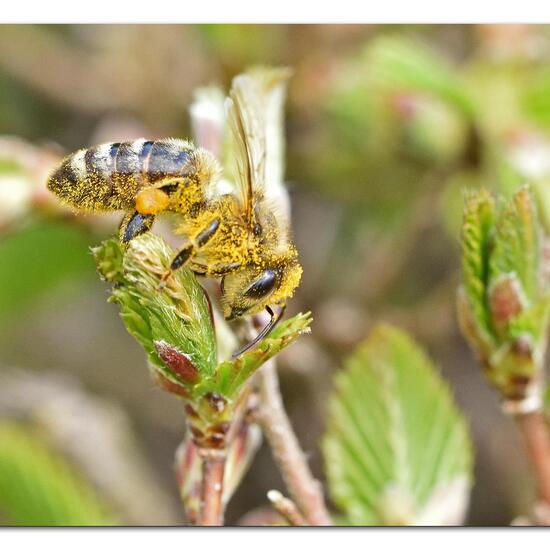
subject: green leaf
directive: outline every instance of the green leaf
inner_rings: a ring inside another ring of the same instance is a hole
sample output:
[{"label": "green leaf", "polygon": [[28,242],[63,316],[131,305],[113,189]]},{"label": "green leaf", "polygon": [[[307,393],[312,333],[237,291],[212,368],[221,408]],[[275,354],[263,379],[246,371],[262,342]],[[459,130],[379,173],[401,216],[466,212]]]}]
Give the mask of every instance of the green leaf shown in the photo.
[{"label": "green leaf", "polygon": [[10,422],[2,422],[0,426],[0,512],[10,525],[33,526],[95,526],[114,525],[116,521],[94,490],[65,459],[50,450],[37,432]]},{"label": "green leaf", "polygon": [[471,308],[472,314],[480,331],[484,334],[484,339],[490,339],[492,329],[488,312],[486,291],[489,277],[489,252],[495,216],[495,207],[494,200],[487,190],[483,189],[466,195],[465,206],[463,217],[462,236],[462,272],[463,284],[468,302]]},{"label": "green leaf", "polygon": [[281,323],[254,348],[244,353],[232,361],[226,361],[220,364],[215,376],[205,384],[212,390],[229,397],[233,397],[254,372],[262,365],[296,340],[302,334],[309,332],[309,326],[312,320],[311,313],[301,313]]},{"label": "green leaf", "polygon": [[450,390],[432,363],[406,334],[390,326],[379,326],[348,360],[343,370],[336,375],[335,390],[330,401],[328,428],[323,443],[323,448],[330,493],[352,525],[424,524],[428,525],[461,523],[467,505],[472,473],[472,446],[465,420],[455,405]]},{"label": "green leaf", "polygon": [[528,336],[536,346],[540,347],[540,353],[544,353],[546,346],[547,336],[550,314],[550,296],[546,296],[538,300],[538,302],[530,308],[522,312],[516,317],[510,320],[509,329],[509,336],[511,340],[518,340],[524,336]]},{"label": "green leaf", "polygon": [[216,368],[216,342],[207,298],[203,289],[189,269],[180,269],[172,274],[164,290],[159,290],[160,279],[169,267],[173,252],[160,237],[148,233],[131,241],[127,250],[123,251],[117,239],[108,240],[93,250],[99,272],[105,279],[113,284],[112,299],[120,306],[120,314],[128,330],[144,348],[151,362],[163,375],[177,383],[181,383],[157,353],[156,343],[166,343],[179,353],[189,358],[194,368],[204,377],[212,375]]},{"label": "green leaf", "polygon": [[402,91],[406,89],[416,91],[431,93],[457,107],[466,115],[472,118],[475,114],[475,105],[466,90],[464,84],[456,77],[456,70],[446,65],[445,61],[432,52],[422,44],[413,40],[397,36],[384,36],[370,44],[366,51],[366,60],[369,72],[369,77],[373,84],[383,87]]},{"label": "green leaf", "polygon": [[495,239],[494,248],[491,252],[489,268],[490,274],[490,283],[505,274],[517,274],[525,294],[530,304],[537,298],[539,289],[539,264],[541,252],[541,231],[535,202],[528,188],[524,185],[502,209],[498,217],[495,228]]}]

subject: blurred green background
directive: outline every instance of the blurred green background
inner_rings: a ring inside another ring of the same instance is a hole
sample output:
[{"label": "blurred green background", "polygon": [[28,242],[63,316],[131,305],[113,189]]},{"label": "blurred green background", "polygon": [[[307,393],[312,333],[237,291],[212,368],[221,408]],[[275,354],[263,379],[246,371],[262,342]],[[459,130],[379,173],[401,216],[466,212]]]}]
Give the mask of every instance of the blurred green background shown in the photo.
[{"label": "blurred green background", "polygon": [[[90,495],[67,502],[67,511],[86,501],[92,516],[130,524],[177,524],[183,521],[173,477],[173,455],[185,429],[179,403],[152,386],[141,350],[125,331],[114,307],[106,303],[107,289],[97,278],[89,248],[114,231],[118,217],[76,218],[56,207],[44,188],[46,174],[62,153],[101,142],[145,137],[190,137],[188,110],[195,88],[215,83],[227,88],[233,76],[255,64],[287,65],[293,69],[287,107],[287,177],[292,198],[294,232],[304,267],[303,282],[289,309],[314,312],[313,333],[280,357],[281,384],[289,412],[316,476],[324,477],[319,447],[332,375],[377,321],[389,321],[411,332],[439,363],[471,425],[476,447],[476,479],[468,520],[472,525],[503,525],[527,510],[534,493],[515,427],[500,412],[496,395],[489,389],[456,327],[454,304],[458,275],[461,189],[484,185],[508,195],[522,182],[532,182],[547,227],[550,214],[550,27],[513,25],[135,25],[5,26],[0,27],[0,415],[8,427],[0,431],[0,494],[14,494],[6,480],[27,475],[27,493],[13,497],[9,513],[0,511],[1,522],[55,522],[38,502],[36,516],[26,517],[30,501],[39,498],[32,472],[22,472],[2,456],[2,445],[20,445],[24,456],[36,457],[37,470],[49,467],[71,470],[63,481],[75,490],[89,482]],[[266,503],[265,491],[284,486],[264,446],[228,509],[227,522],[234,525],[248,512]]]}]

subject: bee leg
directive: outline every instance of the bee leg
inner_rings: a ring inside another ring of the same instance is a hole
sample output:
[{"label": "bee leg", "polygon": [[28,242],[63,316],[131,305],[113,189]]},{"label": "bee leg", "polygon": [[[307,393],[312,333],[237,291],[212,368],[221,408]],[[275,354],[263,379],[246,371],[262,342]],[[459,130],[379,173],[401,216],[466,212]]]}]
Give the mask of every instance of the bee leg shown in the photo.
[{"label": "bee leg", "polygon": [[188,266],[191,271],[200,276],[215,277],[220,277],[227,274],[235,271],[242,267],[242,262],[232,262],[222,263],[216,264],[212,266],[208,266],[191,262]]},{"label": "bee leg", "polygon": [[190,242],[188,245],[179,250],[179,251],[176,255],[172,260],[170,266],[170,272],[175,271],[184,265],[191,257],[195,252],[195,247]]},{"label": "bee leg", "polygon": [[159,289],[164,288],[167,280],[171,275],[175,271],[187,263],[198,251],[202,247],[211,239],[218,229],[220,224],[219,218],[215,218],[209,222],[209,224],[198,233],[193,242],[190,242],[180,249],[176,255],[172,260],[169,268],[163,275],[161,279]]},{"label": "bee leg", "polygon": [[121,222],[119,230],[119,237],[121,242],[126,245],[134,238],[145,233],[151,229],[155,219],[154,215],[141,214],[136,211],[132,212],[129,212],[125,214]]},{"label": "bee leg", "polygon": [[174,271],[175,271],[181,267],[193,256],[195,252],[195,248],[192,243],[188,243],[188,244],[179,250],[175,257],[171,261],[169,269],[165,271],[160,280],[158,289],[161,290],[166,286],[166,283]]},{"label": "bee leg", "polygon": [[200,248],[207,244],[217,231],[220,225],[220,218],[214,218],[206,227],[201,230],[195,238],[195,244],[196,248]]},{"label": "bee leg", "polygon": [[235,271],[242,267],[242,262],[229,262],[227,263],[222,263],[214,265],[212,268],[207,268],[204,274],[212,277],[216,277],[225,275]]}]

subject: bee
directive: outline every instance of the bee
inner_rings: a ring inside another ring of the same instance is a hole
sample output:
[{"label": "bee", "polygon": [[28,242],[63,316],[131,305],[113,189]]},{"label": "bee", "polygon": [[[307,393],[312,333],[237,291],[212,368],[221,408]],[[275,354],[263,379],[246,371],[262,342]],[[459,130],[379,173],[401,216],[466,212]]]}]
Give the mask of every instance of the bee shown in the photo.
[{"label": "bee", "polygon": [[[176,215],[175,233],[183,236],[184,241],[161,281],[161,287],[174,271],[185,266],[200,275],[221,279],[221,306],[226,321],[267,310],[271,321],[244,350],[253,346],[273,328],[282,315],[287,300],[298,286],[302,272],[296,248],[291,239],[288,206],[282,184],[282,135],[281,120],[286,74],[279,72],[261,71],[236,77],[226,103],[227,119],[232,140],[233,174],[234,183],[230,188],[222,178],[219,164],[211,153],[181,139],[139,140],[120,143],[109,143],[78,151],[65,158],[49,177],[48,188],[63,202],[85,211],[125,211],[119,230],[119,239],[125,246],[134,238],[149,231],[159,213],[171,212]],[[279,316],[273,312],[272,305],[280,306]]]}]

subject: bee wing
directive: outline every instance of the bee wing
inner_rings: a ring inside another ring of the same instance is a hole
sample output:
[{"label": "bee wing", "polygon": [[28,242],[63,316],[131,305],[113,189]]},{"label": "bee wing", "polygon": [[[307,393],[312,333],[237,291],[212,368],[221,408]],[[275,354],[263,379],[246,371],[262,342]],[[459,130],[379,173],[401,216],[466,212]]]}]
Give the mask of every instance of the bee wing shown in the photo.
[{"label": "bee wing", "polygon": [[286,90],[286,83],[290,74],[289,69],[263,69],[259,68],[237,77],[233,81],[229,97],[226,101],[227,117],[231,134],[233,166],[233,175],[236,185],[236,192],[242,206],[245,217],[253,226],[254,220],[254,204],[260,201],[268,201],[277,214],[287,220],[289,216],[288,199],[283,184],[284,163],[283,106]]}]

